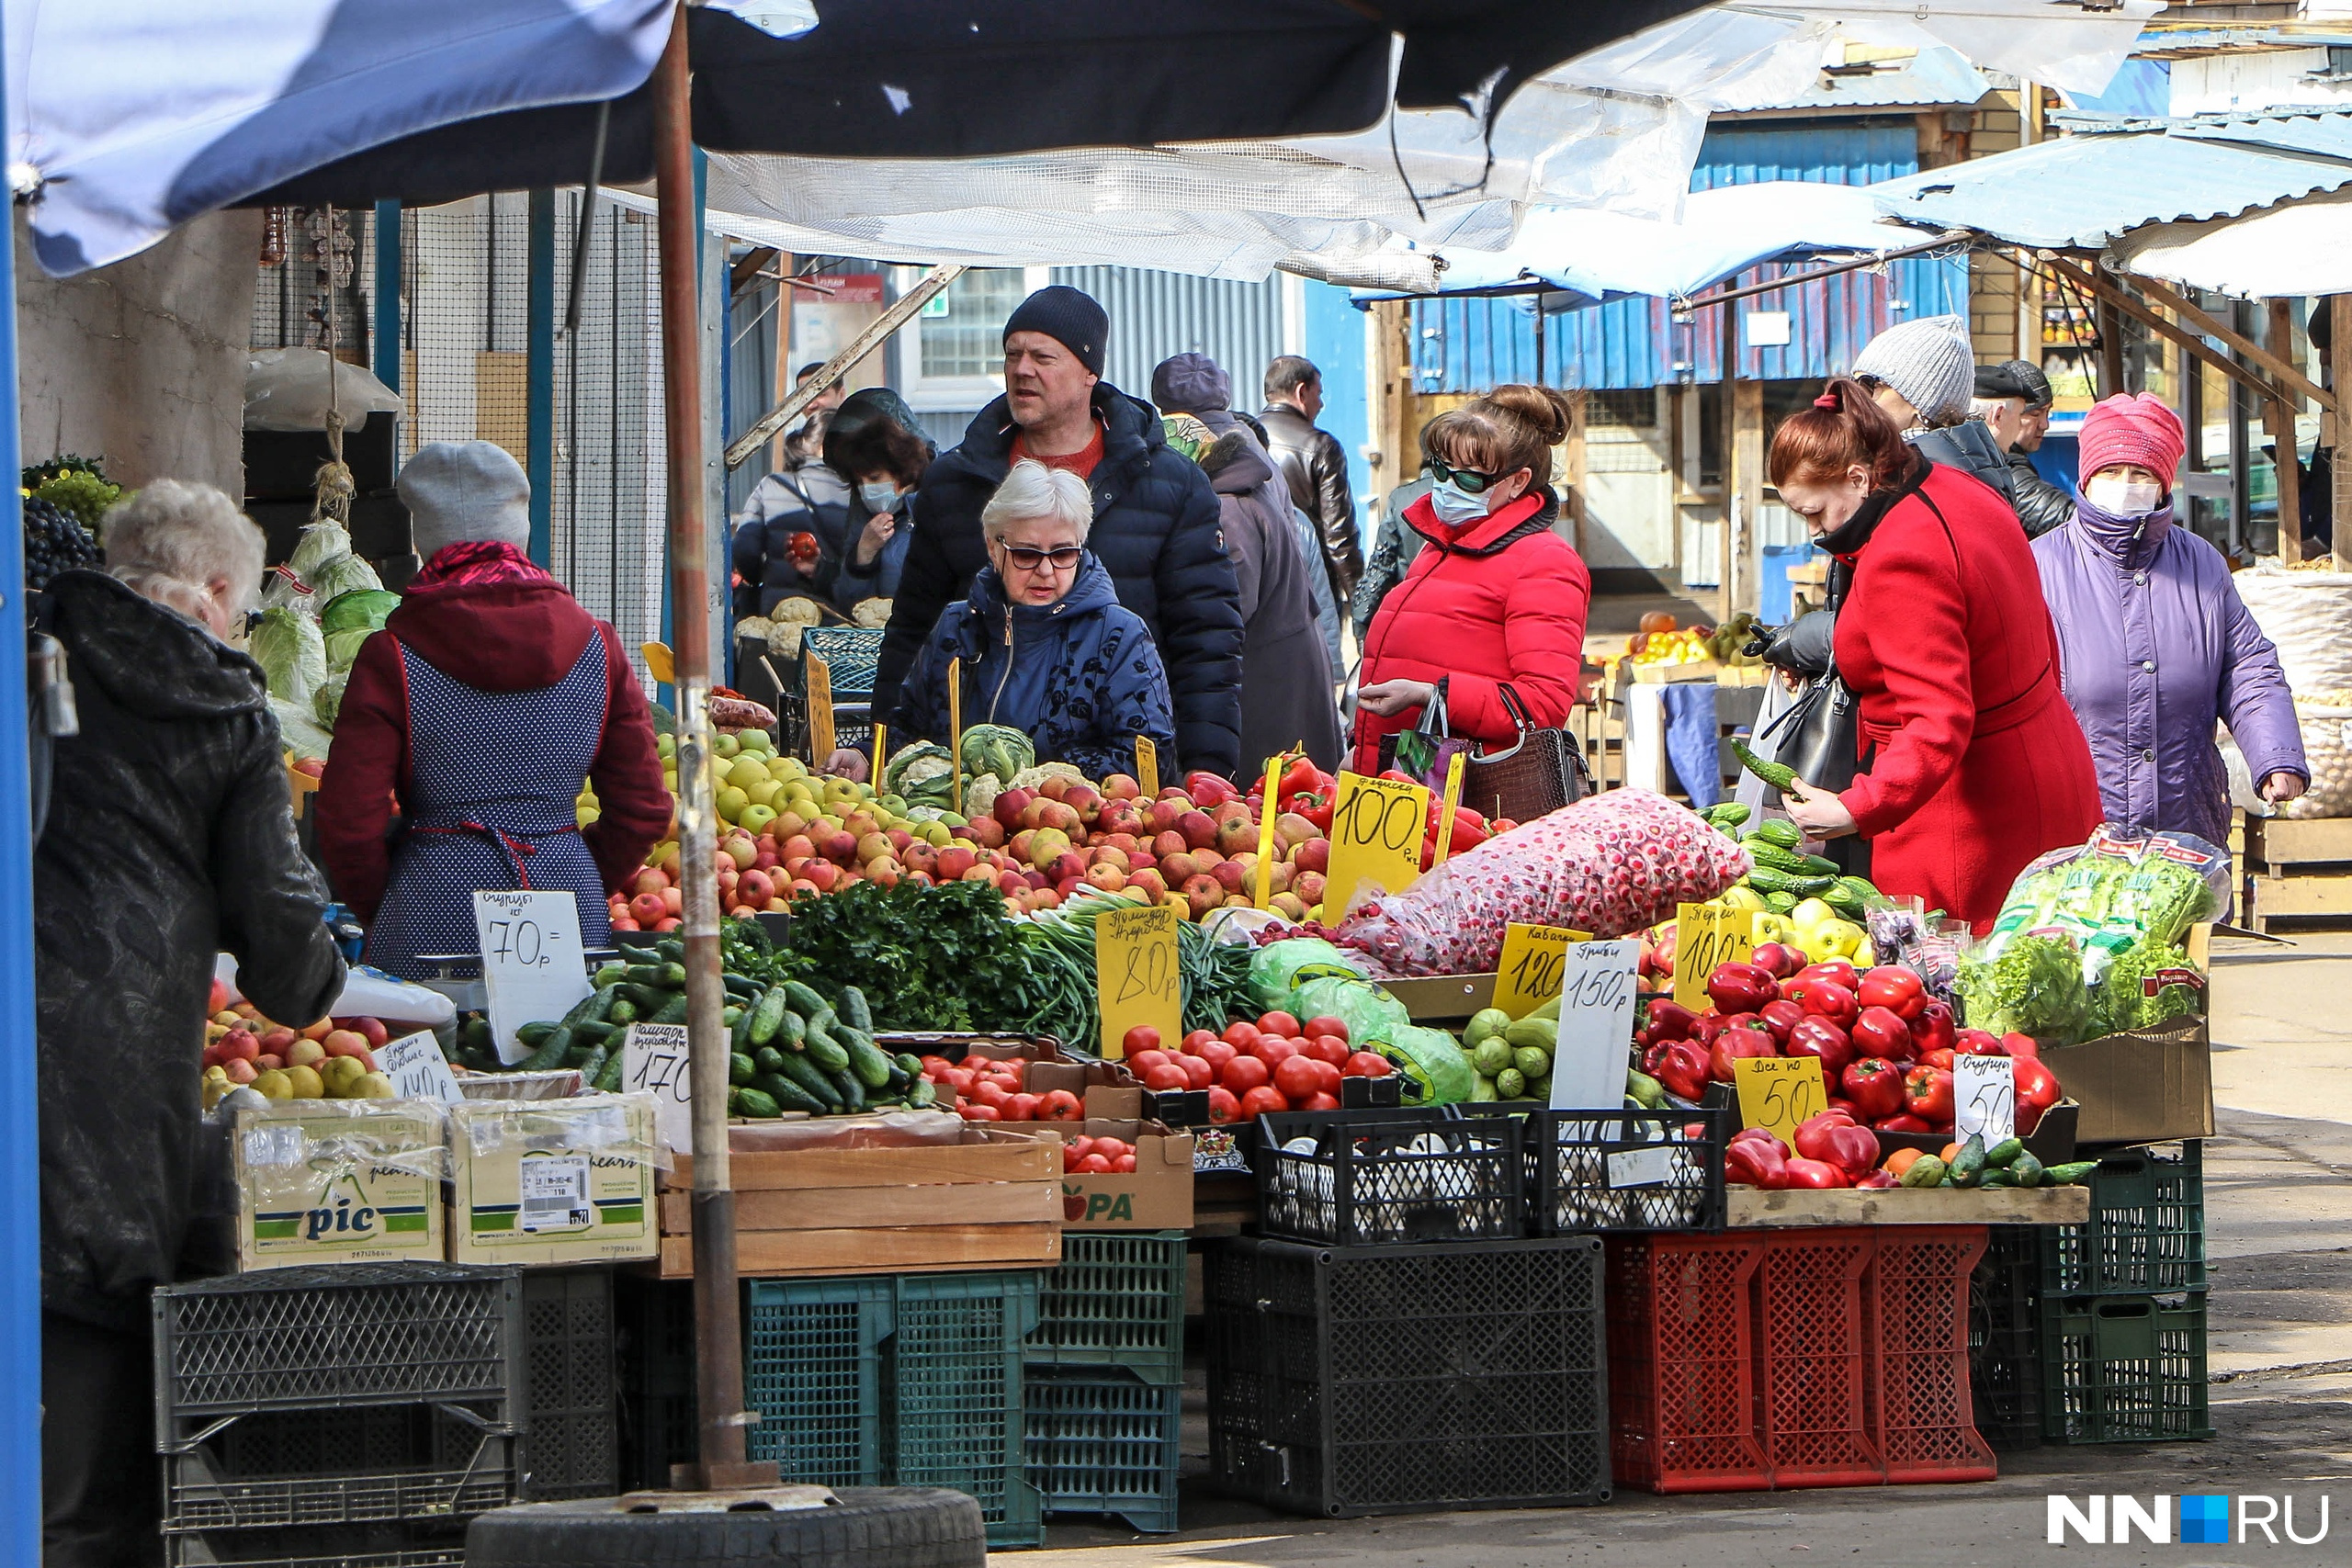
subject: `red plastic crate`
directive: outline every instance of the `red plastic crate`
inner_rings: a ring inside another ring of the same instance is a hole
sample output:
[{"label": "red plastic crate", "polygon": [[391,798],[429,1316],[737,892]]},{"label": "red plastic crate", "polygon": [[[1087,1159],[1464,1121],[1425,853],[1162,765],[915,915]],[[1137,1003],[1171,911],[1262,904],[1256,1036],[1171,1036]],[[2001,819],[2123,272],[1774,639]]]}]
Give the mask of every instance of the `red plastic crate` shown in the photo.
[{"label": "red plastic crate", "polygon": [[1661,1235],[1609,1238],[1612,1470],[1619,1483],[1666,1494],[1991,1479],[1996,1463],[1972,1425],[1966,1333],[1968,1277],[1987,1239],[1982,1227],[1826,1227],[1716,1235]]}]

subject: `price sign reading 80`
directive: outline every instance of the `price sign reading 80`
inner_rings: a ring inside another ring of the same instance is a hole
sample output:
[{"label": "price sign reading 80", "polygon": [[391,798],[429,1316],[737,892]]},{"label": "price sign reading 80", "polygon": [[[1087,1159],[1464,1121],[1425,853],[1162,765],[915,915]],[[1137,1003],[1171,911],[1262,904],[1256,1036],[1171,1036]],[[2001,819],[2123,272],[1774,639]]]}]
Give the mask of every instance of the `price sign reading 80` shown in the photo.
[{"label": "price sign reading 80", "polygon": [[1170,907],[1156,907],[1106,910],[1096,924],[1096,973],[1102,1055],[1114,1059],[1122,1057],[1127,1031],[1142,1025],[1158,1030],[1163,1043],[1172,1044],[1182,1034],[1177,912]]}]

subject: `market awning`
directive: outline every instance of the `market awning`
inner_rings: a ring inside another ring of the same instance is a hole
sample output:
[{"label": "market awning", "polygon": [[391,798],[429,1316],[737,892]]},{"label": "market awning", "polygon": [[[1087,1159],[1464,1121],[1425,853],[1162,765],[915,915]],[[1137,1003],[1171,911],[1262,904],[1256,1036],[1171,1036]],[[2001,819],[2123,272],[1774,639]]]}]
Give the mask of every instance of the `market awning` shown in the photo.
[{"label": "market awning", "polygon": [[2219,220],[2352,185],[2352,114],[2283,110],[2155,121],[2061,117],[2073,135],[1883,183],[1876,188],[1883,214],[1925,227],[1973,230],[2011,243],[2037,248],[2096,250],[2144,225]]},{"label": "market awning", "polygon": [[2158,223],[2125,234],[2109,247],[2106,259],[2120,271],[2247,299],[2274,299],[2352,293],[2352,187],[2296,200],[2240,217],[2194,223]]}]

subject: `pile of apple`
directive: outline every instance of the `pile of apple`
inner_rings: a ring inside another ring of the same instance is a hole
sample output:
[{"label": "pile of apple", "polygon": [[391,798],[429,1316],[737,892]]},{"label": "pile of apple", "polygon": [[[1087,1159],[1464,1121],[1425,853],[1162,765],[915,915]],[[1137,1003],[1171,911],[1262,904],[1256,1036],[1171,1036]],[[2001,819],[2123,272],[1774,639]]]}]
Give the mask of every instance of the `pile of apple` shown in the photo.
[{"label": "pile of apple", "polygon": [[270,1100],[317,1099],[391,1099],[395,1092],[388,1077],[379,1071],[372,1051],[389,1043],[387,1026],[373,1017],[322,1019],[300,1030],[273,1022],[216,979],[210,998],[211,1014],[202,1056],[204,1105],[208,1110],[232,1087],[248,1086]]},{"label": "pile of apple", "polygon": [[1378,1077],[1392,1075],[1395,1066],[1378,1052],[1352,1050],[1344,1021],[1328,1015],[1301,1021],[1285,1011],[1264,1012],[1256,1021],[1236,1021],[1219,1035],[1202,1029],[1188,1033],[1173,1051],[1162,1050],[1159,1031],[1146,1025],[1129,1030],[1123,1041],[1125,1066],[1148,1089],[1155,1091],[1206,1089],[1211,1122],[1249,1122],[1266,1112],[1340,1110],[1339,1089],[1344,1077]]}]

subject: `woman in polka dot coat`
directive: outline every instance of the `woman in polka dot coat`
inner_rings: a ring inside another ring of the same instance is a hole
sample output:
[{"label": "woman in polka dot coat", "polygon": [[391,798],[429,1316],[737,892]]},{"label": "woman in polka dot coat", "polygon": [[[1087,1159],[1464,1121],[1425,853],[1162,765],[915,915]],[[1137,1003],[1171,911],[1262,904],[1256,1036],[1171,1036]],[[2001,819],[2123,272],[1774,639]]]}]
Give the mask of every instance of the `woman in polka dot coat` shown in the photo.
[{"label": "woman in polka dot coat", "polygon": [[[612,626],[590,615],[557,580],[528,560],[528,484],[512,457],[490,443],[427,445],[405,467],[399,482],[424,566],[381,632],[364,643],[348,679],[317,805],[317,844],[337,897],[368,927],[367,960],[398,976],[430,974],[417,955],[477,952],[473,893],[499,889],[569,890],[575,896],[582,941],[593,947],[609,942],[605,897],[632,877],[672,816],[645,701]],[[576,827],[575,800],[584,777],[595,789],[602,815],[583,831]]]}]

